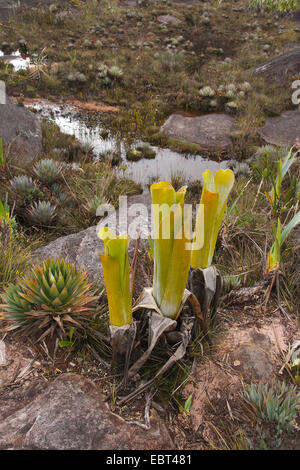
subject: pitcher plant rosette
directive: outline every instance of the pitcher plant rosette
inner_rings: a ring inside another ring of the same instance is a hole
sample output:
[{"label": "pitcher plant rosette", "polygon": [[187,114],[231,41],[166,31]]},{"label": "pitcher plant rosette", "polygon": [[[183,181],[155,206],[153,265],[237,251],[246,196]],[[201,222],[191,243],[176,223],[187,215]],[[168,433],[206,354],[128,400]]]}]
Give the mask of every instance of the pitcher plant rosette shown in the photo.
[{"label": "pitcher plant rosette", "polygon": [[[129,238],[124,235],[116,236],[109,228],[102,228],[99,232],[99,237],[104,241],[104,255],[100,255],[102,263],[105,283],[107,292],[111,334],[114,359],[117,353],[126,353],[124,379],[120,386],[136,374],[149,358],[154,348],[163,340],[166,347],[170,347],[172,351],[171,356],[153,378],[143,388],[150,386],[153,380],[186,355],[186,349],[190,342],[195,316],[199,320],[203,330],[206,334],[206,326],[196,297],[186,288],[191,260],[191,251],[193,244],[191,221],[191,208],[185,208],[184,203],[186,187],[181,188],[177,193],[169,182],[161,182],[151,185],[153,229],[152,253],[154,263],[153,288],[145,288],[131,311],[129,266],[128,259],[128,248]],[[147,322],[148,342],[139,358],[129,367],[130,354],[134,348],[136,333]],[[193,315],[184,316],[178,321],[180,315],[188,301]],[[122,348],[122,342],[124,347],[124,338],[127,338],[127,349]],[[133,330],[131,337],[125,334]],[[134,396],[142,391],[137,390]],[[133,395],[125,398],[132,399]],[[117,345],[115,340],[118,336]]]}]

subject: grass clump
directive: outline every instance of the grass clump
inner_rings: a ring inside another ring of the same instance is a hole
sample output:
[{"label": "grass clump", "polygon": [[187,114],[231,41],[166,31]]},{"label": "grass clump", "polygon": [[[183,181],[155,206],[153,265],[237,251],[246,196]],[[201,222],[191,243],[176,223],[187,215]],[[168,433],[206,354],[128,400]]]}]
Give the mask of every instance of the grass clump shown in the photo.
[{"label": "grass clump", "polygon": [[298,9],[300,7],[300,3],[299,0],[250,0],[250,6],[255,8],[264,9],[265,9],[272,12],[272,11],[276,10],[283,11],[290,11]]}]

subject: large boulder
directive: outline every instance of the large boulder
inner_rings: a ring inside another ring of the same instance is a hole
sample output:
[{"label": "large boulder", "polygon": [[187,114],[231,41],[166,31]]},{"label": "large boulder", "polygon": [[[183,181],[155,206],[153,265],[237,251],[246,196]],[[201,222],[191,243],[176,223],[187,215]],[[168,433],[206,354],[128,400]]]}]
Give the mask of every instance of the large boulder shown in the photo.
[{"label": "large boulder", "polygon": [[265,125],[259,130],[259,134],[265,142],[276,145],[281,146],[293,146],[300,137],[300,110],[290,110],[282,113],[280,117],[270,118],[266,119]]},{"label": "large boulder", "polygon": [[162,126],[161,131],[171,138],[190,143],[198,144],[205,151],[213,152],[228,151],[231,146],[230,134],[235,128],[233,117],[225,114],[210,114],[197,117],[189,117],[177,114],[172,114]]},{"label": "large boulder", "polygon": [[18,166],[25,166],[29,164],[42,153],[42,135],[40,122],[36,115],[25,108],[16,104],[8,97],[6,97],[6,104],[0,104],[0,136],[3,140],[4,146],[9,149],[8,156],[14,159],[18,162]]},{"label": "large boulder", "polygon": [[[90,279],[95,282],[103,282],[103,274],[101,265],[98,254],[103,253],[103,243],[98,237],[97,233],[99,229],[98,226],[93,226],[81,232],[61,237],[47,245],[35,251],[32,261],[39,262],[49,258],[53,258],[58,257],[63,259],[67,262],[75,265],[77,269],[86,271]],[[129,253],[131,258],[134,251],[136,243],[134,235],[137,231],[130,226],[134,219],[133,208],[139,210],[139,206],[144,212],[139,219],[140,223],[136,228],[141,230],[141,245],[147,239],[151,225],[151,199],[149,194],[135,196],[128,198],[128,230],[121,228],[121,232],[128,232],[132,239],[129,246]],[[117,220],[124,223],[124,219],[120,213],[120,211],[116,211]]]},{"label": "large boulder", "polygon": [[272,79],[282,83],[285,80],[290,77],[296,76],[300,74],[300,47],[290,50],[281,55],[252,68],[250,71],[257,75],[262,76],[268,79]]},{"label": "large boulder", "polygon": [[147,430],[127,421],[110,411],[108,404],[104,402],[104,397],[92,381],[76,374],[63,374],[47,386],[38,383],[25,391],[22,401],[20,390],[15,393],[18,398],[14,409],[7,410],[0,423],[0,449],[67,450],[159,450],[174,449],[175,447],[165,425],[158,417],[156,413],[152,413],[150,430]]}]

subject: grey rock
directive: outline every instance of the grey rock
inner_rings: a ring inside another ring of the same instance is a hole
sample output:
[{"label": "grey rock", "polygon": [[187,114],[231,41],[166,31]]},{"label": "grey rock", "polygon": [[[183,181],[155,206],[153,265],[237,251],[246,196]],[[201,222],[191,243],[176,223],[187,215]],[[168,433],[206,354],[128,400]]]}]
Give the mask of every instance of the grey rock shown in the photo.
[{"label": "grey rock", "polygon": [[[81,232],[61,237],[54,241],[44,247],[40,248],[34,252],[32,262],[40,262],[48,258],[54,258],[58,257],[65,260],[67,263],[74,264],[76,269],[86,271],[91,281],[98,282],[103,282],[103,275],[101,263],[99,258],[99,254],[103,253],[103,242],[98,238],[97,233],[99,230],[96,225]],[[141,222],[140,226],[141,232],[141,242],[147,239],[150,233],[151,223],[151,200],[150,195],[141,195],[128,198],[128,208],[131,212],[135,204],[142,205],[147,211],[149,218],[145,216],[141,217]],[[128,229],[131,240],[129,247],[129,256],[131,257],[134,251],[135,245],[134,233],[136,233],[132,224],[134,215],[129,212],[128,219]],[[117,217],[124,225],[125,221],[119,211],[116,211]],[[127,232],[126,228],[121,228],[120,232]],[[139,206],[135,206],[137,210]]]},{"label": "grey rock", "polygon": [[300,74],[300,47],[293,50],[288,51],[281,55],[250,69],[254,74],[263,76],[269,79],[273,79],[277,81],[281,82],[289,77]]},{"label": "grey rock", "polygon": [[243,376],[250,380],[255,379],[266,381],[274,377],[273,362],[270,352],[272,346],[269,336],[254,330],[249,333],[248,341],[244,341],[239,344],[236,349],[233,356],[234,364],[239,371],[243,373]]},{"label": "grey rock", "polygon": [[263,138],[265,142],[279,146],[283,145],[288,146],[292,146],[299,137],[300,131],[300,110],[294,110],[282,113],[280,117],[268,118],[267,117],[265,125],[259,130],[259,135]]},{"label": "grey rock", "polygon": [[48,385],[46,389],[32,391],[32,399],[26,403],[26,399],[22,402],[19,397],[16,411],[4,418],[0,424],[0,449],[67,450],[163,450],[175,448],[165,424],[160,420],[156,413],[152,414],[152,423],[148,431],[127,422],[119,416],[111,412],[102,395],[92,381],[75,374],[64,374]]},{"label": "grey rock", "polygon": [[175,17],[171,15],[162,15],[157,17],[158,21],[162,23],[166,23],[170,24],[175,25],[182,23],[182,21]]},{"label": "grey rock", "polygon": [[0,340],[0,366],[2,366],[6,364],[6,346],[4,342],[5,341]]},{"label": "grey rock", "polygon": [[212,114],[196,117],[190,117],[174,114],[167,119],[161,129],[167,136],[179,140],[197,144],[205,150],[213,152],[226,151],[230,149],[231,143],[229,136],[235,127],[234,123],[234,119],[230,116],[223,114]]},{"label": "grey rock", "polygon": [[36,115],[25,108],[17,105],[8,97],[6,97],[6,104],[0,104],[0,136],[3,140],[4,146],[9,146],[9,158],[17,160],[19,166],[25,166],[29,164],[42,153],[42,135],[40,122]]},{"label": "grey rock", "polygon": [[293,21],[299,22],[300,20],[300,9],[298,9],[294,11],[289,14],[289,18],[292,22]]}]

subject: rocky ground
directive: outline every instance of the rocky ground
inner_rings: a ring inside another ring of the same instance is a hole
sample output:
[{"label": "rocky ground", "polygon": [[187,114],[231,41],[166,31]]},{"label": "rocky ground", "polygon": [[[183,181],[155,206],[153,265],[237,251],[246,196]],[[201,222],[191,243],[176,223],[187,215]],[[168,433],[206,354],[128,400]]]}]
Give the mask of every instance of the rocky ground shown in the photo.
[{"label": "rocky ground", "polygon": [[[279,285],[269,294],[270,279],[264,277],[266,251],[272,241],[271,217],[265,192],[269,192],[278,153],[256,153],[263,145],[298,146],[300,137],[299,105],[292,102],[293,84],[300,76],[300,34],[299,13],[268,12],[251,9],[247,0],[217,2],[183,1],[58,2],[29,0],[16,7],[8,0],[0,8],[0,43],[3,55],[0,59],[0,79],[6,83],[7,105],[0,105],[0,132],[7,155],[7,167],[0,173],[2,201],[7,191],[14,202],[14,209],[21,231],[12,278],[1,277],[1,287],[17,278],[30,264],[56,255],[85,270],[100,292],[103,280],[98,255],[103,248],[96,234],[95,194],[99,187],[104,188],[96,197],[107,198],[116,205],[120,194],[130,194],[133,202],[151,203],[146,190],[142,195],[140,185],[114,175],[114,167],[92,162],[91,151],[23,107],[45,99],[52,103],[70,103],[94,125],[100,123],[112,134],[131,147],[139,140],[187,154],[204,155],[218,162],[231,161],[238,178],[231,199],[232,209],[221,232],[215,262],[224,277],[224,289],[215,324],[210,325],[211,345],[203,340],[194,343],[187,358],[160,380],[150,392],[120,407],[114,391],[120,375],[109,370],[110,350],[91,342],[72,349],[59,348],[54,357],[45,344],[37,345],[31,339],[5,333],[0,342],[0,449],[246,449],[267,448],[300,449],[299,413],[290,429],[279,429],[260,417],[254,407],[245,400],[245,390],[250,383],[296,382],[290,366],[290,346],[299,339],[299,231],[294,234],[282,255]],[[26,214],[30,202],[12,193],[9,182],[13,176],[25,173],[33,177],[32,166],[39,156],[55,158],[69,164],[58,189],[39,183],[38,190],[56,206],[57,218],[47,228],[32,222]],[[145,246],[141,243],[134,295],[135,300],[143,287],[151,285],[152,269]],[[299,176],[299,164],[295,164],[284,189],[285,215],[299,206],[299,195],[293,185]],[[18,48],[32,63],[30,68],[14,70],[8,59]],[[188,196],[190,202],[199,201],[201,182],[196,178],[190,184]],[[130,387],[138,387],[150,374],[146,369]],[[172,182],[179,187],[186,182],[183,175],[175,175]],[[107,310],[103,293],[98,310]],[[131,260],[135,247],[133,243],[129,250]],[[79,163],[81,170],[70,170]]]}]

